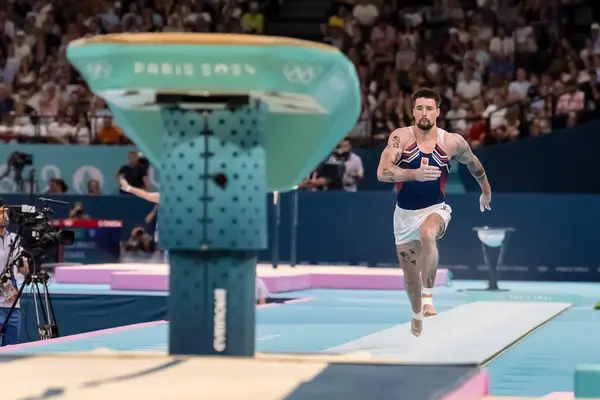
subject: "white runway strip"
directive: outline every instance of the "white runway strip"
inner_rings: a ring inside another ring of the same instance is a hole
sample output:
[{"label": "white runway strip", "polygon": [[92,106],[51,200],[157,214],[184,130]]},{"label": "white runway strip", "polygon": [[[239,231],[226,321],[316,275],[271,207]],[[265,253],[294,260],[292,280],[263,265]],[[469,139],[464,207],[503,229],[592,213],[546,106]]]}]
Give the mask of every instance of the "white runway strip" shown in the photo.
[{"label": "white runway strip", "polygon": [[327,350],[327,352],[343,353],[362,351],[368,352],[376,359],[388,359],[400,362],[423,364],[427,363],[444,364],[482,364],[499,353],[534,329],[570,307],[570,303],[475,302],[463,305],[429,318],[425,318],[423,332],[419,338],[415,338],[410,332],[410,323],[395,326],[385,330]]}]

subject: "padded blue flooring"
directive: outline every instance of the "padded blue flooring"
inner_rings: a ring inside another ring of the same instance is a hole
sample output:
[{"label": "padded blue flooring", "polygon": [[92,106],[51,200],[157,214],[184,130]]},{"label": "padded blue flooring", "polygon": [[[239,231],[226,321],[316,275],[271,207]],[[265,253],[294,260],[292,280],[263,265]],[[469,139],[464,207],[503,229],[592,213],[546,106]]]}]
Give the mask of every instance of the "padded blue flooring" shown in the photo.
[{"label": "padded blue flooring", "polygon": [[[577,294],[583,296],[582,305],[571,309],[534,332],[489,363],[487,367],[490,374],[492,395],[503,396],[540,396],[556,391],[572,391],[575,364],[600,361],[600,311],[593,311],[592,307],[600,298],[600,284],[506,282],[502,282],[501,286],[512,291],[536,294]],[[257,350],[264,352],[318,352],[409,321],[410,309],[404,292],[385,291],[309,290],[295,293],[286,293],[284,297],[311,297],[312,301],[260,309],[257,313]],[[167,328],[165,324],[138,329],[14,350],[13,353],[29,353],[75,351],[88,351],[100,347],[118,350],[151,351],[167,351]],[[457,289],[486,287],[484,282],[465,281],[454,282],[453,288],[435,288],[436,307],[441,312],[465,303],[465,294]],[[71,285],[51,284],[51,291],[57,293],[76,293],[131,294],[131,292],[115,292],[102,285]]]}]

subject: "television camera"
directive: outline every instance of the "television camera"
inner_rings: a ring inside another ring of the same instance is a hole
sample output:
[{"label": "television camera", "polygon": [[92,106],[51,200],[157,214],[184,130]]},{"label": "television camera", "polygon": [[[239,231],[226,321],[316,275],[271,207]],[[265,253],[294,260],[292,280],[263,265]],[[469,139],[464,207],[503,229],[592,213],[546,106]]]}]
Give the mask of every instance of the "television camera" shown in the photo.
[{"label": "television camera", "polygon": [[343,188],[343,182],[346,171],[346,162],[350,154],[342,152],[338,147],[336,149],[321,165],[319,170],[320,172],[320,176],[328,180],[328,185],[329,189],[342,190]]},{"label": "television camera", "polygon": [[[51,199],[39,198],[43,205],[41,211],[30,205],[8,206],[2,206],[7,213],[9,222],[19,226],[17,233],[9,238],[11,241],[9,254],[4,268],[0,274],[0,292],[7,301],[12,303],[8,314],[0,327],[0,338],[4,335],[10,319],[26,286],[31,284],[39,334],[41,340],[54,338],[59,336],[53,307],[48,288],[49,274],[42,269],[42,263],[52,251],[61,245],[73,245],[75,236],[74,231],[62,230],[50,224],[50,216],[53,212],[48,203],[63,204],[68,205],[68,203]],[[15,267],[24,267],[28,267],[25,277],[18,291],[15,274]]]}]

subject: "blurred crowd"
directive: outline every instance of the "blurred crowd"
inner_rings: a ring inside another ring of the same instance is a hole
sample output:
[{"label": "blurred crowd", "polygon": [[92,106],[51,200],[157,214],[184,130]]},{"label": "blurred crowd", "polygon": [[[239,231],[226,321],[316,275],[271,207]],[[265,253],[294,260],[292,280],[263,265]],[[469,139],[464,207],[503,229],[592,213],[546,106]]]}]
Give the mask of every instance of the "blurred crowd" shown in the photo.
[{"label": "blurred crowd", "polygon": [[[411,124],[410,93],[422,86],[436,88],[443,96],[441,126],[464,135],[474,146],[488,145],[541,134],[596,117],[599,109],[600,27],[596,22],[599,4],[577,0],[438,0],[419,2],[412,0],[337,0],[322,24],[323,40],[343,50],[355,65],[362,84],[363,108],[358,122],[349,136],[358,146],[372,145],[385,139],[394,128]],[[264,11],[274,3],[285,8],[283,1],[211,0],[132,0],[128,1],[14,0],[0,5],[0,138],[6,141],[94,144],[130,144],[124,132],[114,124],[104,101],[93,95],[65,57],[65,48],[72,39],[113,32],[207,32],[264,33],[269,21]]]},{"label": "blurred crowd", "polygon": [[594,22],[598,15],[600,3],[572,0],[436,0],[431,2],[357,0],[337,3],[322,29],[325,41],[343,50],[356,66],[362,85],[363,107],[361,117],[351,135],[357,143],[370,145],[379,141],[383,142],[394,128],[412,124],[410,93],[421,87],[434,87],[442,96],[440,126],[463,135],[475,147],[510,141],[522,137],[539,135],[597,117],[600,94],[598,71],[600,67],[600,25]]},{"label": "blurred crowd", "polygon": [[98,0],[14,0],[0,4],[0,139],[32,143],[131,144],[123,131],[112,122],[111,114],[103,100],[93,95],[79,75],[70,65],[65,55],[66,46],[74,39],[110,33],[129,32],[208,32],[263,33],[265,22],[261,4],[255,1],[236,0],[196,1],[190,0],[120,1]]}]

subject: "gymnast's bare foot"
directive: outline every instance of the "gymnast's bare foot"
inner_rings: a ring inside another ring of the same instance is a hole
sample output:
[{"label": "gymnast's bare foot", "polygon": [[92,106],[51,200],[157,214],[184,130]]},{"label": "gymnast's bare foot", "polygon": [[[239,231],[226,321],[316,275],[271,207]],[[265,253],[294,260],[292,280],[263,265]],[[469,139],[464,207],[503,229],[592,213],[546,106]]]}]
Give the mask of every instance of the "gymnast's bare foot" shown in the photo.
[{"label": "gymnast's bare foot", "polygon": [[411,321],[411,332],[415,337],[419,337],[421,334],[423,327],[423,312],[419,313],[420,314],[413,313],[413,317]]},{"label": "gymnast's bare foot", "polygon": [[431,294],[423,294],[422,296],[423,312],[424,317],[428,317],[437,315],[437,311],[433,305],[433,299]]}]

